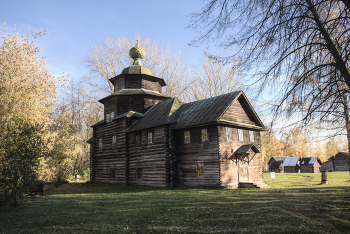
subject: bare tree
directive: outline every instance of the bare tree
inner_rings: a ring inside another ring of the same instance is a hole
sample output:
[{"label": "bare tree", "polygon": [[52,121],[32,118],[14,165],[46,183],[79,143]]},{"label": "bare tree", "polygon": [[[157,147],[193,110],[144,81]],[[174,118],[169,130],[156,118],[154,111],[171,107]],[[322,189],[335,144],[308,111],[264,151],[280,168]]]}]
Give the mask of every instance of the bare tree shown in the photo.
[{"label": "bare tree", "polygon": [[[246,69],[254,71],[252,79],[259,83],[260,91],[267,88],[276,94],[273,98],[278,101],[274,107],[274,117],[294,117],[297,111],[300,116],[304,125],[314,121],[324,124],[323,127],[332,126],[338,121],[342,124],[342,128],[347,130],[348,142],[350,146],[350,133],[349,114],[347,100],[349,96],[350,78],[349,68],[350,44],[350,15],[349,1],[297,0],[287,0],[283,1],[271,0],[260,1],[256,0],[244,1],[210,0],[204,7],[200,13],[193,15],[192,27],[201,30],[202,36],[192,43],[196,46],[205,41],[214,42],[219,46],[236,49]],[[231,57],[223,58],[230,61]]]},{"label": "bare tree", "polygon": [[[105,44],[101,44],[92,46],[84,60],[85,65],[90,69],[91,76],[85,77],[85,80],[98,92],[102,95],[106,95],[113,92],[113,86],[108,80],[113,77],[120,74],[122,70],[132,64],[132,60],[129,56],[129,50],[135,46],[136,40],[130,40],[126,38],[107,38]],[[146,38],[144,39],[139,36],[137,36],[141,46],[146,50],[146,56],[143,60],[143,65],[149,68],[155,76],[163,78],[168,83],[163,94],[171,96],[178,95],[180,98],[187,88],[184,81],[187,79],[187,69],[184,57],[180,51],[173,54],[168,46],[162,46],[156,41]]]},{"label": "bare tree", "polygon": [[224,94],[237,90],[241,89],[243,85],[240,81],[239,76],[237,71],[237,67],[236,63],[225,64],[213,58],[205,57],[200,63],[199,65],[194,65],[192,69],[192,77],[193,81],[190,87],[190,92],[188,92],[189,97],[188,100],[195,101]]}]

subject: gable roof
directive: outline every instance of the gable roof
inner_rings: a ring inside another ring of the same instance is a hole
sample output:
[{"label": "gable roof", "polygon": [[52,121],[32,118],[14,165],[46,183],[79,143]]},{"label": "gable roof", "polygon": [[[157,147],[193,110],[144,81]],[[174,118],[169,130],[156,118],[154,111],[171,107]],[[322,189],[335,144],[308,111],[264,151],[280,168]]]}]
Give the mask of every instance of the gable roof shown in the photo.
[{"label": "gable roof", "polygon": [[140,130],[147,129],[171,123],[175,123],[177,119],[177,114],[178,114],[177,110],[183,105],[183,102],[177,98],[173,98],[161,102],[154,105],[144,114],[143,118],[142,118],[131,125],[126,131],[127,132],[137,131]]},{"label": "gable roof", "polygon": [[251,149],[256,153],[260,153],[260,152],[257,147],[253,144],[249,144],[247,145],[243,145],[234,152],[234,154],[239,154],[246,153]]},{"label": "gable roof", "polygon": [[299,158],[300,157],[288,157],[290,156],[286,157],[282,165],[283,166],[296,166],[298,164]]},{"label": "gable roof", "polygon": [[103,120],[101,120],[94,124],[89,127],[94,127],[105,123],[105,122],[104,118]]},{"label": "gable roof", "polygon": [[[257,126],[256,126],[249,124],[238,122],[236,122],[224,119],[224,114],[227,110],[219,117],[219,121],[224,122],[230,123],[241,126],[252,127],[259,129],[264,128],[264,126],[262,122],[252,106],[249,101],[245,95],[243,91],[239,91],[241,92],[235,99],[243,101],[243,105],[246,106],[248,112],[249,111],[251,113],[247,114],[252,117],[255,121],[257,124]],[[227,108],[227,109],[233,104],[233,100]]]},{"label": "gable roof", "polygon": [[284,159],[288,156],[272,156],[269,161],[268,163],[270,163],[270,161],[274,159],[276,161],[281,161],[286,160]]},{"label": "gable roof", "polygon": [[316,162],[320,159],[317,157],[312,157],[308,158],[302,158],[300,162],[300,165],[312,165],[316,163],[314,162]]},{"label": "gable roof", "polygon": [[234,100],[243,92],[241,91],[236,91],[230,93],[210,98],[202,100],[184,104],[181,107],[178,111],[180,112],[179,117],[177,122],[174,126],[174,129],[186,128],[187,127],[202,125],[211,123],[215,123],[222,115]]},{"label": "gable roof", "polygon": [[271,162],[270,169],[278,168],[282,165],[282,161],[276,161],[272,163]]},{"label": "gable roof", "polygon": [[340,152],[336,155],[342,155],[348,157],[349,157],[349,152]]}]

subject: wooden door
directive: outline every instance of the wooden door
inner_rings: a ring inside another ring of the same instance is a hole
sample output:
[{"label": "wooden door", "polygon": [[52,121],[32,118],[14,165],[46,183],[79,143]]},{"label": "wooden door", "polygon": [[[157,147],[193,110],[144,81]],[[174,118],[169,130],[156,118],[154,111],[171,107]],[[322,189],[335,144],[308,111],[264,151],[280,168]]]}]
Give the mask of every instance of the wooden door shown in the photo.
[{"label": "wooden door", "polygon": [[247,182],[248,180],[248,169],[247,164],[249,164],[245,161],[240,159],[238,162],[239,168],[239,172],[238,176],[239,178],[239,182]]}]

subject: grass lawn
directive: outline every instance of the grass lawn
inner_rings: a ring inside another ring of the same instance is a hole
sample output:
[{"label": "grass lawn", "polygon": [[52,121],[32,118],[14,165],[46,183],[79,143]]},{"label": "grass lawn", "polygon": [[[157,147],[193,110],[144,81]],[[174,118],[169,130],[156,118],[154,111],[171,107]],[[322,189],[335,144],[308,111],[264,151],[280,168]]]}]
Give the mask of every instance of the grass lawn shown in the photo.
[{"label": "grass lawn", "polygon": [[349,172],[333,172],[328,174],[328,185],[320,185],[321,174],[276,174],[276,179],[271,179],[269,173],[264,174],[265,180],[272,188],[266,189],[215,189],[185,188],[154,188],[107,184],[71,183],[47,191],[44,197],[34,198],[26,197],[19,206],[14,208],[0,208],[0,233],[170,233],[350,233],[350,180]]}]

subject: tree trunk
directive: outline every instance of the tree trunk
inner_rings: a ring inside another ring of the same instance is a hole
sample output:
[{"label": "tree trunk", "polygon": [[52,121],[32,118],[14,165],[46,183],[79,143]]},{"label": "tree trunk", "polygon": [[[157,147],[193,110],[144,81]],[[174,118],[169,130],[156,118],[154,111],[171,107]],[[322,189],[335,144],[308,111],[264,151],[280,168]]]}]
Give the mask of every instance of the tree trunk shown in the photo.
[{"label": "tree trunk", "polygon": [[[349,106],[347,92],[345,92],[346,88],[346,86],[344,82],[341,82],[342,93],[343,101],[344,113],[345,125],[347,133],[348,148],[349,156],[350,154],[350,121]],[[350,164],[350,156],[349,158],[349,166]],[[350,166],[349,168],[349,174],[350,172]]]},{"label": "tree trunk", "polygon": [[324,25],[320,18],[320,17],[314,6],[314,5],[311,0],[306,0],[307,3],[312,14],[316,24],[322,36],[326,43],[328,51],[329,50],[330,51],[335,62],[335,66],[339,71],[344,79],[345,82],[348,87],[348,91],[350,88],[350,74],[348,68],[347,70],[346,64],[343,60],[336,46],[333,42],[328,32],[324,27]]}]

